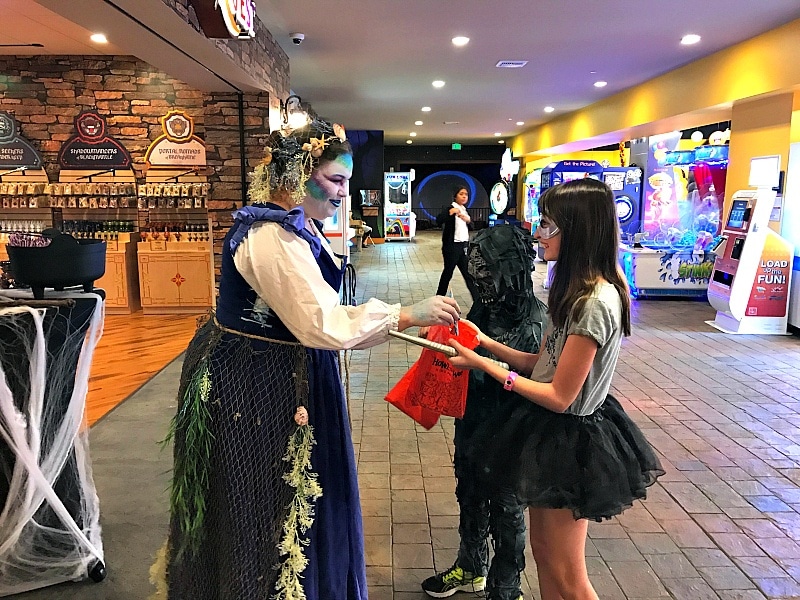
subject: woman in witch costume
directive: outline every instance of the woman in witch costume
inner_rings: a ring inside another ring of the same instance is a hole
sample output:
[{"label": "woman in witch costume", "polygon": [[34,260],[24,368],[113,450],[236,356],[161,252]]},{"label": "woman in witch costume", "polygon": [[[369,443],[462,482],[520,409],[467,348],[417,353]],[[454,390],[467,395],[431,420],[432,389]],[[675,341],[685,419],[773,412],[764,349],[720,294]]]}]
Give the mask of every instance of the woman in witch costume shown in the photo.
[{"label": "woman in witch costume", "polygon": [[354,458],[336,350],[369,347],[388,340],[390,331],[417,325],[452,324],[460,313],[455,301],[435,296],[407,308],[373,299],[358,307],[338,303],[345,261],[334,254],[322,233],[322,221],[338,211],[352,172],[352,152],[341,127],[317,119],[305,129],[272,133],[265,162],[256,169],[249,193],[255,203],[234,213],[235,221],[223,244],[222,269],[216,314],[196,334],[187,351],[179,392],[179,407],[171,429],[175,444],[167,575],[170,600],[290,600],[367,600],[361,516]]}]

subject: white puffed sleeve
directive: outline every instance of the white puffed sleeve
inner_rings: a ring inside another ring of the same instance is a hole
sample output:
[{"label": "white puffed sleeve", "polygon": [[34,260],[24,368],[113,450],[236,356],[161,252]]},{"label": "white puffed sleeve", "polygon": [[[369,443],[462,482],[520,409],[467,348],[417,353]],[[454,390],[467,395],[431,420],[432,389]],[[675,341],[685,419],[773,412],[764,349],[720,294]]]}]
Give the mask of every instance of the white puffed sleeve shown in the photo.
[{"label": "white puffed sleeve", "polygon": [[332,350],[368,348],[386,341],[390,330],[397,330],[400,310],[400,304],[391,305],[374,298],[359,306],[345,306],[340,304],[339,294],[324,279],[308,243],[294,233],[284,230],[280,225],[268,222],[254,224],[246,237],[235,250],[234,261],[237,269],[262,300],[272,309],[291,332],[304,346]]}]

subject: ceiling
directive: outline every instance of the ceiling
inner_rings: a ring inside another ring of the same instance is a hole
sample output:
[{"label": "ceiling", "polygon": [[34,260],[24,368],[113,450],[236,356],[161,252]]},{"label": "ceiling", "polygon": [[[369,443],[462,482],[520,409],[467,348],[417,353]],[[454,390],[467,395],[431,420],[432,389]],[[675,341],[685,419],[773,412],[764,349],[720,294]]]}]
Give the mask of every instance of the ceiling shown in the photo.
[{"label": "ceiling", "polygon": [[[384,129],[387,144],[404,144],[414,130],[414,144],[491,143],[507,139],[546,120],[577,109],[800,17],[800,0],[498,0],[325,0],[256,0],[257,14],[290,57],[291,87],[320,114],[353,129]],[[0,54],[132,54],[201,89],[252,89],[253,79],[216,50],[212,43],[194,32],[160,0],[0,0],[0,44],[43,42],[44,48],[0,48]],[[104,46],[89,42],[88,33],[103,29],[112,43]],[[515,69],[495,68],[499,60],[528,60],[527,66]],[[680,46],[679,39],[687,33],[700,34],[703,40],[695,46]],[[459,49],[450,42],[456,34],[470,37],[469,44]],[[306,35],[302,44],[294,46],[289,35],[296,31]],[[437,90],[430,83],[439,78],[447,83]],[[592,86],[599,79],[609,82],[602,90]],[[542,111],[548,104],[557,110],[549,115]],[[431,106],[431,112],[421,113],[421,106]]]},{"label": "ceiling", "polygon": [[[319,113],[357,129],[384,129],[387,143],[404,143],[415,130],[414,144],[491,142],[504,139],[554,116],[569,112],[800,17],[799,0],[435,0],[325,0],[256,0],[257,13],[290,57],[291,87]],[[524,68],[504,69],[494,67],[499,60],[529,60]],[[681,46],[678,41],[687,33],[700,34],[703,40],[695,46]],[[450,42],[456,34],[470,37],[469,45],[459,49]],[[299,47],[292,44],[289,33],[303,32],[306,38]],[[430,82],[439,79],[447,83],[442,89],[434,89]],[[602,90],[592,86],[598,79],[609,82]],[[557,108],[550,116],[542,111],[546,105]],[[431,113],[420,112],[421,106],[431,106]],[[459,121],[457,125],[444,125],[444,121]],[[419,118],[425,125],[413,125]]]},{"label": "ceiling", "polygon": [[[122,49],[112,43],[100,44],[90,41],[90,35],[94,33],[50,11],[31,0],[0,0],[0,13],[3,19],[0,28],[0,54],[11,55],[68,54],[102,55],[125,54]],[[24,45],[33,43],[42,44],[44,47],[29,47]],[[14,46],[21,43],[23,46]]]}]

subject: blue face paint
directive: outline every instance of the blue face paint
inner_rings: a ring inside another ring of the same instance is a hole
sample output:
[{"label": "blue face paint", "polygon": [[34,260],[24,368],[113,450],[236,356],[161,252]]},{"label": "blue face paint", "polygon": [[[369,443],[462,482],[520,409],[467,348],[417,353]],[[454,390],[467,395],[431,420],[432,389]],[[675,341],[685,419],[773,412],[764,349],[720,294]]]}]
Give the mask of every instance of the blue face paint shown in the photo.
[{"label": "blue face paint", "polygon": [[327,200],[327,195],[325,190],[317,183],[316,179],[312,177],[312,178],[307,181],[306,188],[307,192],[310,197],[316,200],[323,201]]},{"label": "blue face paint", "polygon": [[314,172],[306,184],[307,199],[304,203],[307,215],[315,219],[323,220],[336,212],[346,192],[346,185],[352,174],[353,158],[351,154],[339,155],[335,160],[322,162]]},{"label": "blue face paint", "polygon": [[352,172],[353,166],[354,165],[353,158],[352,154],[345,154],[340,156],[334,161],[340,164],[347,170]]}]

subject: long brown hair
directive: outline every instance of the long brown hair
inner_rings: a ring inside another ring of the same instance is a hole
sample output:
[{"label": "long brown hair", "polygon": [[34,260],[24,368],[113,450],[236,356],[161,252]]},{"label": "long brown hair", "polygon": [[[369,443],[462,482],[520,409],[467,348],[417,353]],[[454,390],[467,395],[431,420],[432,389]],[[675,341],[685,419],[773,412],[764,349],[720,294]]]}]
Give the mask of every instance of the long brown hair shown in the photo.
[{"label": "long brown hair", "polygon": [[598,280],[602,278],[614,285],[619,294],[622,306],[622,327],[624,335],[628,336],[631,332],[631,309],[628,285],[618,265],[619,227],[613,193],[606,184],[591,178],[583,178],[548,188],[542,195],[539,201],[540,213],[559,227],[561,232],[560,251],[548,295],[549,315],[555,326],[562,327],[570,317],[579,317]]}]

